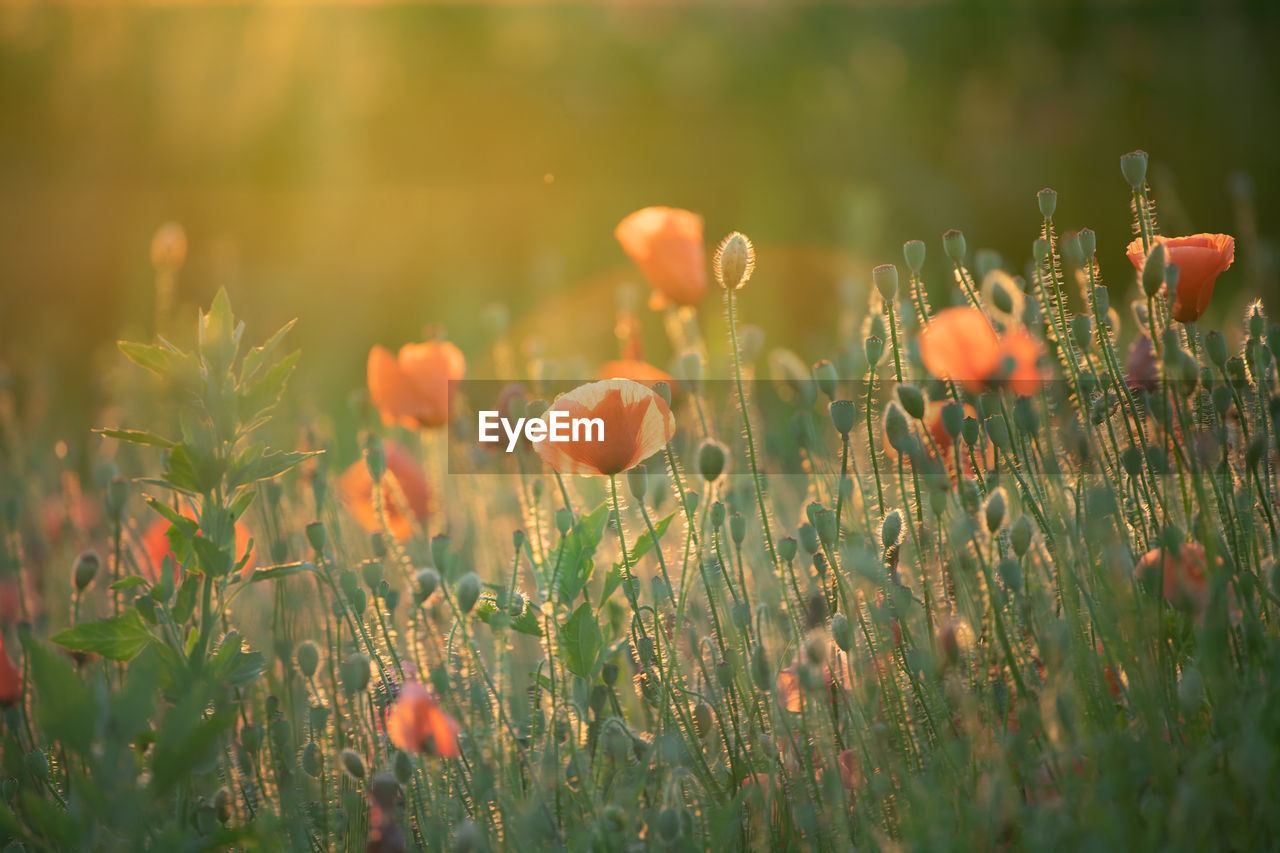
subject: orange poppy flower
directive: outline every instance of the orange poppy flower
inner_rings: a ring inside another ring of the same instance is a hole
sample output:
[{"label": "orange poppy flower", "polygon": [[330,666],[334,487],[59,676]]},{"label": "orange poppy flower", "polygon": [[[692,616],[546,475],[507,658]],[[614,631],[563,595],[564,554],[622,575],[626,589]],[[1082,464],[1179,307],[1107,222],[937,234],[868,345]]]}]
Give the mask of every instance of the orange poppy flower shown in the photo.
[{"label": "orange poppy flower", "polygon": [[21,673],[11,659],[5,647],[3,634],[0,632],[0,705],[10,705],[16,702],[21,697],[23,686]]},{"label": "orange poppy flower", "polygon": [[542,441],[535,444],[535,449],[545,462],[561,473],[611,476],[633,467],[665,446],[675,434],[675,419],[663,397],[640,383],[627,379],[609,379],[583,385],[558,397],[544,416],[545,421],[553,411],[564,411],[572,421],[579,418],[598,419],[603,422],[603,440],[588,440],[599,437],[588,429],[582,441]]},{"label": "orange poppy flower", "polygon": [[615,237],[663,300],[679,305],[695,305],[701,301],[707,287],[706,256],[703,240],[703,219],[688,210],[666,207],[647,207],[630,214],[615,227]]},{"label": "orange poppy flower", "polygon": [[1173,606],[1190,612],[1200,619],[1209,603],[1210,595],[1209,581],[1206,572],[1206,549],[1199,543],[1182,544],[1174,554],[1163,548],[1153,549],[1143,556],[1135,570],[1139,577],[1145,578],[1159,571],[1163,597]]},{"label": "orange poppy flower", "polygon": [[385,425],[399,424],[410,429],[440,427],[448,423],[450,398],[450,380],[460,380],[465,372],[465,360],[458,347],[445,340],[403,345],[396,356],[380,345],[375,345],[370,352],[367,364],[367,383],[371,399],[379,410]]},{"label": "orange poppy flower", "polygon": [[601,366],[599,373],[600,379],[629,379],[651,388],[657,382],[665,382],[674,388],[674,380],[669,374],[659,368],[644,361],[635,359],[622,359],[607,362]]},{"label": "orange poppy flower", "polygon": [[1041,345],[1024,329],[1019,327],[999,336],[985,314],[977,308],[966,306],[943,309],[933,316],[920,336],[920,356],[927,370],[935,376],[960,382],[972,392],[981,393],[996,379],[1004,379],[1015,394],[1028,397],[1038,389],[1041,379],[1038,363]]},{"label": "orange poppy flower", "polygon": [[385,727],[389,738],[396,747],[407,752],[432,754],[443,757],[456,757],[460,755],[457,738],[460,728],[457,722],[441,708],[429,690],[419,682],[406,682],[402,687],[396,700],[388,711]]},{"label": "orange poppy flower", "polygon": [[[152,521],[142,534],[141,541],[144,558],[138,561],[143,574],[152,584],[159,581],[161,567],[166,556],[173,557],[175,584],[179,579],[179,561],[173,554],[170,541],[167,534],[172,525],[166,518],[160,517]],[[235,551],[234,559],[238,562],[249,546],[251,535],[243,523],[236,523],[235,528]],[[242,570],[242,576],[246,576],[253,571],[255,563],[252,551]],[[186,518],[195,520],[195,515],[188,507],[182,507],[181,514]]]},{"label": "orange poppy flower", "polygon": [[[1173,320],[1184,323],[1196,321],[1207,309],[1218,276],[1232,265],[1234,259],[1235,241],[1231,235],[1202,233],[1183,237],[1156,237],[1157,242],[1163,244],[1166,252],[1167,262],[1177,265],[1179,271],[1172,313]],[[1129,243],[1126,253],[1140,276],[1145,264],[1146,254],[1140,237]]]},{"label": "orange poppy flower", "polygon": [[[382,488],[384,509],[390,533],[400,542],[412,537],[414,520],[425,522],[431,506],[429,488],[416,460],[407,450],[392,442],[383,442],[387,468],[382,476]],[[338,482],[338,491],[344,503],[364,529],[370,533],[380,532],[382,528],[373,499],[373,483],[365,460],[358,460],[343,473]]]}]

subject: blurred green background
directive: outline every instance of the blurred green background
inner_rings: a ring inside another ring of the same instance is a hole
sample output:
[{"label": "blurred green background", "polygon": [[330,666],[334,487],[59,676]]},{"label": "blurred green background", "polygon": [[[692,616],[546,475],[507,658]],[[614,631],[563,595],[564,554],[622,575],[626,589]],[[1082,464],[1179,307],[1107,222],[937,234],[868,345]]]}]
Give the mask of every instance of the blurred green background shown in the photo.
[{"label": "blurred green background", "polygon": [[[1038,226],[1035,192],[1045,185],[1060,191],[1059,226],[1096,228],[1104,274],[1129,289],[1127,195],[1117,158],[1137,146],[1152,153],[1152,179],[1166,232],[1260,230],[1219,286],[1228,297],[1277,292],[1267,236],[1276,234],[1280,17],[1275,5],[1057,5],[1046,15],[985,3],[839,7],[784,4],[545,6],[268,5],[202,4],[149,7],[5,2],[0,10],[0,351],[21,400],[44,394],[57,434],[100,424],[101,366],[118,361],[110,342],[154,333],[150,236],[167,219],[184,223],[191,247],[178,291],[181,325],[224,283],[256,340],[297,314],[303,392],[321,408],[362,385],[365,355],[374,341],[396,346],[438,323],[473,357],[487,342],[481,309],[494,300],[507,304],[521,336],[543,336],[552,349],[608,339],[613,285],[633,274],[611,234],[620,217],[645,204],[673,204],[705,214],[709,243],[733,228],[749,233],[762,250],[746,313],[809,360],[830,352],[835,281],[865,282],[872,263],[900,260],[903,240],[927,239],[935,300],[947,298],[939,235],[950,226],[964,229],[971,248],[992,247],[1021,271]],[[1222,298],[1213,311],[1223,318],[1239,306]],[[720,313],[714,292],[703,313]]]}]

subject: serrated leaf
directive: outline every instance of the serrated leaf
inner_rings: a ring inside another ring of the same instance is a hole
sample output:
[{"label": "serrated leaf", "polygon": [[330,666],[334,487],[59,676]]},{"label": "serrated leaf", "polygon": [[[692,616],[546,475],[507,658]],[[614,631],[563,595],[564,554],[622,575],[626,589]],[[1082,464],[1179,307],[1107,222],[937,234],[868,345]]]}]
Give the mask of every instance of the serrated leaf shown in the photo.
[{"label": "serrated leaf", "polygon": [[240,392],[237,403],[240,420],[246,423],[254,420],[260,413],[275,406],[280,399],[300,356],[300,351],[294,351],[269,368],[261,377],[248,383]]},{"label": "serrated leaf", "polygon": [[168,448],[176,446],[177,442],[147,431],[123,429],[97,429],[96,433],[103,436],[131,443]]},{"label": "serrated leaf", "polygon": [[230,517],[234,521],[239,519],[253,502],[257,494],[257,490],[250,490],[243,493],[233,501],[229,508]]},{"label": "serrated leaf", "polygon": [[110,585],[109,589],[113,591],[120,591],[130,589],[147,584],[146,578],[136,576],[127,576],[117,581]]},{"label": "serrated leaf", "polygon": [[561,604],[570,604],[579,595],[590,579],[593,564],[590,558],[600,543],[607,522],[609,510],[607,503],[602,503],[589,514],[579,519],[565,535],[559,548],[556,560],[558,564],[557,587]]},{"label": "serrated leaf", "polygon": [[[646,526],[645,532],[641,533],[630,551],[629,564],[634,567],[642,557],[655,547],[654,537]],[[653,524],[653,527],[659,541],[676,515],[673,513]]]},{"label": "serrated leaf", "polygon": [[84,723],[97,718],[94,695],[82,682],[68,659],[37,640],[28,632],[20,635],[28,659],[31,679],[40,700],[34,704],[35,713],[46,735],[52,740],[62,743],[83,754],[90,749],[94,736],[92,727]]},{"label": "serrated leaf", "polygon": [[188,621],[193,614],[201,580],[200,576],[188,574],[184,579],[175,599],[174,604],[170,611],[171,617],[175,623],[182,624]]},{"label": "serrated leaf", "polygon": [[242,383],[251,381],[284,337],[293,327],[298,320],[294,318],[288,322],[261,346],[251,349],[245,356],[242,364],[241,379]]},{"label": "serrated leaf", "polygon": [[295,575],[316,570],[315,565],[308,561],[293,562],[255,570],[248,579],[249,582],[256,582],[276,580]]},{"label": "serrated leaf", "polygon": [[234,566],[232,554],[226,548],[221,548],[205,537],[197,535],[192,540],[193,548],[202,571],[209,573],[212,577],[220,577],[231,572]]},{"label": "serrated leaf", "polygon": [[52,637],[50,641],[73,651],[92,653],[114,660],[127,661],[136,656],[152,639],[137,611],[130,609],[115,617],[80,623]]},{"label": "serrated leaf", "polygon": [[288,451],[284,452],[269,453],[235,461],[228,475],[228,483],[231,488],[277,477],[291,469],[306,459],[317,455],[320,452]]},{"label": "serrated leaf", "polygon": [[126,341],[119,341],[118,346],[122,353],[132,362],[161,376],[173,378],[180,373],[188,356],[186,354],[169,347],[157,344],[148,344]]},{"label": "serrated leaf", "polygon": [[[511,617],[508,624],[513,630],[531,636],[541,637],[543,632],[538,620],[538,614],[526,603],[520,614]],[[491,618],[498,610],[496,599],[492,593],[486,593],[476,604],[473,611],[484,623],[489,624]]]},{"label": "serrated leaf", "polygon": [[164,503],[151,498],[146,498],[146,504],[169,521],[171,525],[178,528],[188,538],[192,537],[197,533],[198,525],[196,521],[183,515],[172,507]]},{"label": "serrated leaf", "polygon": [[584,602],[572,614],[559,631],[560,646],[567,665],[571,672],[585,679],[590,678],[594,671],[603,641],[603,637],[594,613],[589,604]]}]

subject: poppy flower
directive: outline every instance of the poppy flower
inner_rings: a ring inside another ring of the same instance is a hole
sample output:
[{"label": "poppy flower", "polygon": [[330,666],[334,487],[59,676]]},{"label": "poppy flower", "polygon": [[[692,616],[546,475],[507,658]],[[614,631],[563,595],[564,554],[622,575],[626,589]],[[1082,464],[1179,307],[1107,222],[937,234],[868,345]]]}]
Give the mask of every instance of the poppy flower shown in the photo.
[{"label": "poppy flower", "polygon": [[579,418],[603,421],[603,437],[588,429],[578,441],[541,441],[534,447],[544,461],[561,473],[612,476],[633,467],[665,446],[675,434],[675,419],[664,399],[650,388],[629,379],[609,379],[583,385],[558,397],[542,418],[546,421],[554,411],[566,412],[571,423]]},{"label": "poppy flower", "polygon": [[[383,442],[386,468],[382,478],[383,506],[390,532],[400,542],[412,537],[414,521],[424,522],[428,516],[430,505],[430,494],[426,480],[412,454],[394,442]],[[351,465],[339,478],[338,491],[344,503],[364,529],[370,533],[381,532],[382,528],[373,499],[373,482],[365,462],[361,460]]]},{"label": "poppy flower", "polygon": [[429,690],[419,682],[407,682],[402,687],[396,700],[388,711],[385,728],[389,738],[396,747],[407,752],[432,754],[444,757],[457,757],[459,753],[457,737],[460,728],[457,722],[441,708]]},{"label": "poppy flower", "polygon": [[927,370],[935,376],[963,383],[971,391],[979,394],[997,380],[1004,379],[1014,393],[1023,396],[1033,395],[1040,385],[1041,376],[1038,364],[1040,345],[1026,330],[1019,327],[999,336],[985,314],[977,308],[965,306],[944,309],[933,316],[920,336],[920,356]]},{"label": "poppy flower", "polygon": [[599,373],[600,379],[629,379],[651,388],[656,382],[665,382],[674,388],[674,380],[668,373],[642,360],[634,359],[621,359],[607,362],[601,366]]},{"label": "poppy flower", "polygon": [[[159,581],[161,567],[166,556],[172,557],[174,565],[174,582],[178,581],[179,561],[173,554],[168,534],[172,525],[166,518],[160,517],[152,521],[142,534],[143,559],[139,561],[143,575],[153,584]],[[244,555],[249,546],[251,536],[247,528],[240,522],[235,525],[235,550],[234,559],[238,562]],[[254,557],[252,551],[242,570],[243,576],[252,573],[254,566]],[[195,520],[194,512],[185,507],[181,511],[183,517]]]},{"label": "poppy flower", "polygon": [[702,299],[707,287],[706,254],[703,239],[703,218],[687,210],[667,207],[647,207],[630,214],[615,227],[615,237],[655,290],[660,303],[673,303],[677,305],[696,305]]},{"label": "poppy flower", "polygon": [[857,755],[852,749],[845,749],[837,755],[837,763],[843,787],[847,790],[853,790],[858,787],[860,779],[860,766]]},{"label": "poppy flower", "polygon": [[1206,549],[1199,543],[1182,544],[1176,551],[1163,548],[1153,549],[1143,556],[1135,570],[1139,578],[1159,578],[1163,597],[1173,606],[1191,613],[1200,619],[1209,603],[1210,597],[1209,581],[1206,571]]},{"label": "poppy flower", "polygon": [[452,343],[445,341],[428,341],[423,343],[405,344],[395,356],[382,345],[375,345],[370,352],[367,364],[367,384],[371,398],[386,425],[399,424],[410,429],[440,427],[448,423],[450,398],[450,381],[460,380],[465,372],[465,360],[460,350]]},{"label": "poppy flower", "polygon": [[16,702],[21,696],[23,687],[21,674],[10,657],[5,647],[3,634],[0,632],[0,705],[10,705]]},{"label": "poppy flower", "polygon": [[[1164,245],[1167,263],[1175,264],[1179,270],[1172,312],[1173,320],[1185,323],[1199,319],[1208,307],[1218,275],[1230,267],[1234,259],[1235,241],[1231,235],[1202,233],[1183,237],[1155,237],[1156,241]],[[1126,254],[1140,276],[1145,264],[1146,254],[1141,237],[1128,244]]]}]

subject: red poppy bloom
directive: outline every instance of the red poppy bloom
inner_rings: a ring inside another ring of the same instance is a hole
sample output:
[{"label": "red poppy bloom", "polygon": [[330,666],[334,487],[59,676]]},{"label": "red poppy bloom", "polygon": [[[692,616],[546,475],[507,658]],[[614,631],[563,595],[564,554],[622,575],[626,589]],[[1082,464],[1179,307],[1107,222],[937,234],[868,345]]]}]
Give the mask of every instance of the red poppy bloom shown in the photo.
[{"label": "red poppy bloom", "polygon": [[[382,477],[383,507],[391,534],[400,542],[412,537],[414,521],[423,522],[427,519],[430,508],[430,494],[426,480],[414,456],[394,442],[383,442],[387,468]],[[373,499],[373,482],[365,462],[361,460],[351,465],[339,478],[338,491],[344,503],[364,529],[370,533],[380,532],[382,528]]]},{"label": "red poppy bloom", "polygon": [[[174,565],[174,582],[178,581],[179,561],[173,554],[168,534],[172,525],[166,518],[160,517],[150,523],[142,534],[142,557],[139,561],[143,575],[153,584],[159,580],[161,567],[166,556],[172,557]],[[238,562],[248,548],[251,536],[247,528],[241,522],[235,525],[235,550],[234,559]],[[242,570],[242,576],[253,572],[255,562],[252,551]],[[194,512],[184,507],[181,511],[183,517],[195,520]]]},{"label": "red poppy bloom", "polygon": [[441,709],[435,698],[427,688],[418,682],[406,682],[402,687],[398,697],[389,710],[386,721],[386,731],[392,743],[406,752],[425,753],[446,757],[456,757],[460,754],[457,742],[459,725],[451,716]]},{"label": "red poppy bloom", "polygon": [[690,211],[668,207],[646,207],[631,214],[621,221],[615,230],[615,237],[663,300],[679,305],[696,305],[703,297],[707,284],[705,247],[703,241],[703,219]]},{"label": "red poppy bloom", "polygon": [[439,427],[447,424],[449,416],[450,391],[449,382],[461,379],[465,372],[465,359],[457,347],[446,340],[403,345],[396,356],[378,344],[371,349],[367,364],[367,381],[370,397],[379,410],[385,424],[400,424],[411,429]]},{"label": "red poppy bloom", "polygon": [[[1231,266],[1234,259],[1235,241],[1231,235],[1202,233],[1183,237],[1155,237],[1164,246],[1168,263],[1176,264],[1179,270],[1172,314],[1173,319],[1179,322],[1193,322],[1203,315],[1212,296],[1217,277]],[[1137,238],[1127,246],[1127,256],[1141,276],[1146,257],[1141,237]]]},{"label": "red poppy bloom", "polygon": [[674,388],[674,380],[668,373],[642,360],[632,359],[621,359],[607,362],[601,366],[599,373],[600,379],[629,379],[651,388],[657,382],[665,382]]},{"label": "red poppy bloom", "polygon": [[630,379],[611,379],[586,384],[558,397],[544,417],[544,421],[554,411],[564,411],[571,421],[582,418],[603,421],[602,441],[588,428],[578,441],[556,442],[548,440],[537,443],[535,449],[545,462],[560,472],[584,475],[614,475],[635,466],[664,447],[675,434],[675,420],[665,400],[652,390]]},{"label": "red poppy bloom", "polygon": [[5,647],[3,633],[0,633],[0,705],[10,705],[16,702],[21,697],[23,686],[21,673],[11,659]]},{"label": "red poppy bloom", "polygon": [[1199,543],[1182,544],[1175,552],[1162,548],[1153,549],[1143,556],[1135,570],[1139,577],[1154,576],[1158,570],[1164,598],[1173,606],[1190,612],[1198,618],[1202,617],[1210,598],[1209,580],[1206,571],[1206,549]]},{"label": "red poppy bloom", "polygon": [[1024,329],[1019,327],[999,336],[985,314],[977,308],[967,306],[944,309],[933,316],[920,337],[920,355],[925,367],[935,376],[960,382],[971,391],[979,393],[987,389],[993,381],[1004,379],[1015,394],[1029,396],[1038,390],[1041,378],[1038,362],[1040,351],[1039,343]]}]

